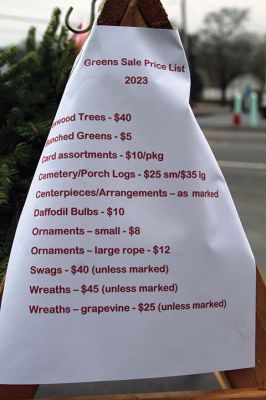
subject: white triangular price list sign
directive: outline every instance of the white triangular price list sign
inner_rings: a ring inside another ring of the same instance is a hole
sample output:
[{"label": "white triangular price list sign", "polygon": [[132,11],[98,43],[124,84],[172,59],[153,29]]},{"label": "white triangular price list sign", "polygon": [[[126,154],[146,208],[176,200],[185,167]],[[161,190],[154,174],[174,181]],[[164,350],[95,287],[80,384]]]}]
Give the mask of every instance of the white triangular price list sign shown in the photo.
[{"label": "white triangular price list sign", "polygon": [[190,77],[186,58],[178,35],[175,31],[141,28],[95,26],[72,72],[35,174],[18,226],[11,254],[0,317],[0,382],[7,384],[19,384],[116,380],[172,376],[244,368],[254,366],[255,338],[255,262],[223,176],[189,106]]}]

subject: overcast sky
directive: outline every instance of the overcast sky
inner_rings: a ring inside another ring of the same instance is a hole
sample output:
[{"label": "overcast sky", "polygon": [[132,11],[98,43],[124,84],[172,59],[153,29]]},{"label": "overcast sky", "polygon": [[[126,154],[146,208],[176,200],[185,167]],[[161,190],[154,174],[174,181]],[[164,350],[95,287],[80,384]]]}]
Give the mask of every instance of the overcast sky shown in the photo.
[{"label": "overcast sky", "polygon": [[[16,43],[24,38],[30,25],[34,25],[38,28],[39,38],[45,27],[54,7],[60,7],[64,15],[71,4],[74,8],[73,17],[73,22],[80,22],[85,21],[86,25],[89,17],[90,2],[85,0],[0,0],[0,46]],[[262,34],[266,34],[266,0],[187,0],[187,16],[188,32],[196,32],[202,25],[204,17],[208,12],[217,10],[223,7],[250,8],[250,18],[247,24],[248,29]],[[168,14],[170,19],[178,24],[181,22],[180,11],[180,0],[161,0]]]}]

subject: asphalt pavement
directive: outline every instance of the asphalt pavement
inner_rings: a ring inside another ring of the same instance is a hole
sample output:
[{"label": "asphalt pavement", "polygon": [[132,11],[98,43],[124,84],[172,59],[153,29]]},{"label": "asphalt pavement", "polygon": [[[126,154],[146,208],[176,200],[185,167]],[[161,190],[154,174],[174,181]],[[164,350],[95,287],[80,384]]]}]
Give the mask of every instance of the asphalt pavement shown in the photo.
[{"label": "asphalt pavement", "polygon": [[199,375],[188,376],[153,379],[149,379],[125,381],[101,382],[80,383],[68,384],[61,384],[41,385],[36,395],[36,398],[48,397],[73,396],[95,396],[117,394],[144,393],[170,392],[179,391],[202,390],[218,390],[220,388],[213,374],[197,374]]}]

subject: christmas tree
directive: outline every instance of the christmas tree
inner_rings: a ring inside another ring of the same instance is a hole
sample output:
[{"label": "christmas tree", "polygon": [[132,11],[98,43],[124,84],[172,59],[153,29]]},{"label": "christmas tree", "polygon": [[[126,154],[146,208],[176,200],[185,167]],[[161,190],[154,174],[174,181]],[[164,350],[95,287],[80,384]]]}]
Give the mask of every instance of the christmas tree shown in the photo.
[{"label": "christmas tree", "polygon": [[22,208],[35,170],[56,111],[64,89],[77,52],[75,45],[68,37],[65,27],[60,29],[60,10],[56,8],[40,43],[36,44],[35,28],[30,29],[27,37],[23,57],[16,47],[9,48],[0,53],[0,138],[1,142],[0,157],[0,217],[1,221],[0,232],[0,280],[5,272],[13,239]]}]

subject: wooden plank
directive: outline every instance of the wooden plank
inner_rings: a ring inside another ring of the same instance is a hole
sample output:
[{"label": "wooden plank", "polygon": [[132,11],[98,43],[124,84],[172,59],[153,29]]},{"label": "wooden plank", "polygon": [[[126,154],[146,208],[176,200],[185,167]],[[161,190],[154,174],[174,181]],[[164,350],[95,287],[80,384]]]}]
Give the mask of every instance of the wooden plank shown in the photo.
[{"label": "wooden plank", "polygon": [[127,26],[131,27],[134,26],[141,27],[145,27],[147,26],[143,18],[137,5],[137,0],[131,0],[126,11],[126,13],[121,21],[120,26]]},{"label": "wooden plank", "polygon": [[16,400],[33,399],[35,395],[38,388],[38,385],[0,385],[0,400]]},{"label": "wooden plank", "polygon": [[121,22],[123,18],[126,13],[128,5],[130,0],[115,0],[115,2],[112,0],[107,0],[104,4],[103,8],[99,17],[98,16],[97,24],[100,25],[111,25],[116,26],[120,25]]},{"label": "wooden plank", "polygon": [[97,21],[97,25],[110,25],[117,26],[117,25],[141,27],[146,26],[153,28],[168,29],[173,29],[164,9],[161,4],[160,0],[134,0],[129,2],[129,0],[107,0],[104,5],[101,13]]},{"label": "wooden plank", "polygon": [[226,377],[229,383],[232,388],[255,387],[266,387],[266,314],[265,310],[266,306],[266,285],[258,266],[257,265],[256,290],[257,290],[256,295],[256,364],[255,368],[235,370],[225,372]]},{"label": "wooden plank", "polygon": [[35,400],[247,400],[266,399],[266,389],[234,389],[236,390],[206,391],[175,392],[155,393],[147,393],[119,395],[99,396],[71,397],[49,398],[41,398]]},{"label": "wooden plank", "polygon": [[150,28],[171,29],[172,29],[172,27],[167,15],[160,1],[161,0],[138,0],[137,4],[140,11],[146,23]]}]

